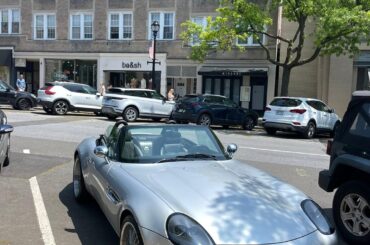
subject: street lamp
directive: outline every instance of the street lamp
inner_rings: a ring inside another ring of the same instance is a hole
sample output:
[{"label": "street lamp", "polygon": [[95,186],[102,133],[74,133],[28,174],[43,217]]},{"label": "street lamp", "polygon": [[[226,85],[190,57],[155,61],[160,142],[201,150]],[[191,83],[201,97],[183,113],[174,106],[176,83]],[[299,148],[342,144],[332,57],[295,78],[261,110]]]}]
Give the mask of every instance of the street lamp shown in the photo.
[{"label": "street lamp", "polygon": [[153,23],[151,25],[151,29],[153,33],[153,50],[152,65],[152,86],[155,87],[155,68],[155,64],[157,63],[161,64],[158,62],[156,62],[156,40],[158,32],[160,28],[160,25],[158,21],[153,21]]}]

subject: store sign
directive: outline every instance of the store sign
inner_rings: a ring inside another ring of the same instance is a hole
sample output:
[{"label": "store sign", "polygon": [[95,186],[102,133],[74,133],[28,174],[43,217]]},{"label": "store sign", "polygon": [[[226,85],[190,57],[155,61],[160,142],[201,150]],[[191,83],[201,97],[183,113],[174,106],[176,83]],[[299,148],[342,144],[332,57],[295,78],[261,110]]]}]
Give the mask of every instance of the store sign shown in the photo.
[{"label": "store sign", "polygon": [[26,67],[26,59],[20,58],[16,58],[15,61],[15,67]]},{"label": "store sign", "polygon": [[138,69],[142,68],[142,66],[140,62],[122,62],[122,68],[125,69]]}]

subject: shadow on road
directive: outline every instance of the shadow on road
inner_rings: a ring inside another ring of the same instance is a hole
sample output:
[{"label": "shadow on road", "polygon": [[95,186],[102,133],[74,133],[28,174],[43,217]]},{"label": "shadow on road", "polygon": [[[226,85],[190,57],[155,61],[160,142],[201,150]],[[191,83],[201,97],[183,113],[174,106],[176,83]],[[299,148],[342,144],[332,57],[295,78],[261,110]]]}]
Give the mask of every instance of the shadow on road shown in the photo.
[{"label": "shadow on road", "polygon": [[[326,214],[330,220],[333,225],[335,225],[332,213],[332,209],[330,208],[325,208],[323,209]],[[338,245],[347,245],[349,244],[345,242],[339,232],[337,228],[336,231],[338,239]]]},{"label": "shadow on road", "polygon": [[74,200],[73,193],[73,184],[71,183],[64,188],[59,194],[59,198],[62,203],[66,206],[68,210],[68,214],[72,221],[75,228],[73,229],[69,229],[65,228],[66,232],[76,233],[80,240],[82,245],[101,244],[117,244],[119,243],[117,235],[104,215],[97,203],[93,199],[83,204],[79,204]]}]

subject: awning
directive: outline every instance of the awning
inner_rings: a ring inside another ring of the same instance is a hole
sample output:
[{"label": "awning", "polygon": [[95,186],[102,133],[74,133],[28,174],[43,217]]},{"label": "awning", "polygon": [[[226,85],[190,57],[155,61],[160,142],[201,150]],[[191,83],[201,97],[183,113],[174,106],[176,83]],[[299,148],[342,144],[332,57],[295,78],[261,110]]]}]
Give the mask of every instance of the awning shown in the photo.
[{"label": "awning", "polygon": [[268,70],[268,68],[250,68],[230,67],[220,67],[202,66],[198,72],[199,75],[204,75],[223,76],[237,76],[248,75],[252,73],[266,73]]}]

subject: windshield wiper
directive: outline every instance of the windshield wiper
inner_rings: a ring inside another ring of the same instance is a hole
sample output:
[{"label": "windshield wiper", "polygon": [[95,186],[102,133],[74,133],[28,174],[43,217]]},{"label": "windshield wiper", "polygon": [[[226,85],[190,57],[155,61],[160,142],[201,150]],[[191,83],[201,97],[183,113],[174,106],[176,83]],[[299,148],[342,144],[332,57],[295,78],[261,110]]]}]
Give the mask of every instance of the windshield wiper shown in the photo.
[{"label": "windshield wiper", "polygon": [[216,156],[212,155],[197,153],[195,154],[190,154],[177,156],[173,158],[161,159],[158,163],[168,162],[177,161],[183,161],[199,159],[209,159],[216,160]]}]

